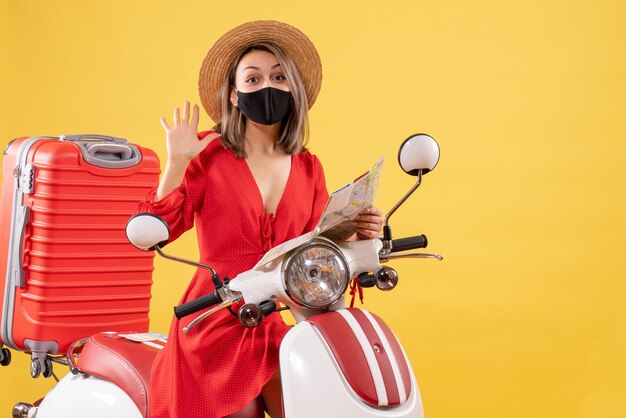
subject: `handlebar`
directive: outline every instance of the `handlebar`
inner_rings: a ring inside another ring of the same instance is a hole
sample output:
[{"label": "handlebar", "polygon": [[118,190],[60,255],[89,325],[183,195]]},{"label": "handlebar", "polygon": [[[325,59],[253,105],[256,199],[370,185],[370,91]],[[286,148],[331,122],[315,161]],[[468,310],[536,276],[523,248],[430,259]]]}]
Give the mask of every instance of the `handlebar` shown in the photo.
[{"label": "handlebar", "polygon": [[217,291],[213,292],[208,294],[175,307],[174,306],[174,310],[175,316],[179,319],[194,313],[205,308],[215,305],[223,301]]},{"label": "handlebar", "polygon": [[[228,306],[241,298],[239,297],[234,299],[229,296],[225,296],[222,290],[222,295],[220,295],[220,289],[180,305],[174,308],[175,316],[180,319],[206,308],[219,304],[223,304],[228,302]],[[428,243],[427,236],[423,235],[391,240],[391,246],[390,253],[398,252],[427,247]],[[363,278],[362,286],[371,287],[374,283],[373,276],[370,278]],[[223,307],[221,306],[215,309]]]},{"label": "handlebar", "polygon": [[426,248],[428,244],[428,241],[426,236],[422,234],[422,235],[392,240],[391,252],[397,252],[421,248]]}]

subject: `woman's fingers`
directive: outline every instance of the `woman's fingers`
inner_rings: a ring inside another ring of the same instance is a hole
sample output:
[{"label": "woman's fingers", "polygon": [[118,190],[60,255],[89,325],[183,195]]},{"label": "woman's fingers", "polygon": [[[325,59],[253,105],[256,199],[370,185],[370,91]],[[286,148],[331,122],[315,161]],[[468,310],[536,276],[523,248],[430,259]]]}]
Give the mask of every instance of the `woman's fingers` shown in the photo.
[{"label": "woman's fingers", "polygon": [[173,119],[174,123],[174,127],[182,125],[186,125],[197,126],[199,122],[199,108],[196,103],[193,108],[193,112],[190,119],[190,101],[185,101],[181,118],[181,111],[178,107],[174,109]]},{"label": "woman's fingers", "polygon": [[372,239],[377,238],[380,236],[380,232],[377,230],[373,230],[361,228],[357,227],[356,232],[358,238],[361,239]]},{"label": "woman's fingers", "polygon": [[190,104],[189,101],[185,101],[183,109],[182,122],[184,125],[188,125],[189,123]]},{"label": "woman's fingers", "polygon": [[174,113],[173,120],[174,118],[174,125],[175,127],[180,125],[181,121],[180,120],[180,110],[179,108],[175,108]]},{"label": "woman's fingers", "polygon": [[379,237],[380,235],[379,233],[375,231],[365,230],[358,229],[356,233],[358,238],[363,240],[364,239],[374,239]]},{"label": "woman's fingers", "polygon": [[376,207],[372,207],[365,209],[365,211],[361,213],[379,217],[382,221],[382,212],[380,208]]},{"label": "woman's fingers", "polygon": [[382,218],[378,216],[372,215],[358,215],[355,220],[357,222],[367,222],[374,223],[382,225]]},{"label": "woman's fingers", "polygon": [[374,207],[364,209],[355,219],[358,222],[372,223],[378,225],[382,227],[383,222],[382,213],[381,209]]},{"label": "woman's fingers", "polygon": [[357,216],[354,222],[359,238],[364,239],[370,239],[378,237],[382,228],[383,223],[382,212],[379,208],[374,207],[370,208],[367,208]]},{"label": "woman's fingers", "polygon": [[199,108],[197,104],[194,104],[192,117],[191,121],[191,125],[195,127],[197,132],[197,128],[199,121]]},{"label": "woman's fingers", "polygon": [[375,224],[371,224],[367,223],[369,224],[356,224],[355,226],[357,233],[364,235],[365,235],[371,238],[375,238],[379,236],[380,234],[380,228]]},{"label": "woman's fingers", "polygon": [[183,106],[181,116],[181,108],[174,108],[174,122],[171,127],[163,116],[160,120],[166,134],[166,140],[169,158],[175,159],[179,158],[192,159],[207,146],[209,142],[217,136],[216,134],[202,142],[198,140],[198,136],[197,132],[199,119],[199,109],[198,105],[193,105],[193,111],[191,111],[191,105],[189,101],[185,101]]},{"label": "woman's fingers", "polygon": [[355,222],[355,227],[358,229],[368,230],[375,231],[377,232],[381,230],[381,225],[375,222],[360,221],[356,221],[358,222]]}]

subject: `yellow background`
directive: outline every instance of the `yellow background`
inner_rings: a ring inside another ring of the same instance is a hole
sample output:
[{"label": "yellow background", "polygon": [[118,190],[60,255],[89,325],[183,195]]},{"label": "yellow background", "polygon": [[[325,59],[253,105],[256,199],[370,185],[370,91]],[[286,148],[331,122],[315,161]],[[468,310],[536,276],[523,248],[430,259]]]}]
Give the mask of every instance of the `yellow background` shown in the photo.
[{"label": "yellow background", "polygon": [[[225,31],[242,22],[262,18],[282,20],[301,28],[316,43],[324,65],[323,89],[311,113],[312,135],[310,146],[324,164],[330,190],[339,187],[369,167],[381,154],[387,157],[376,205],[387,210],[413,183],[396,165],[396,148],[412,132],[433,134],[442,148],[441,162],[417,193],[391,220],[396,236],[424,233],[430,238],[429,250],[446,254],[445,262],[425,260],[395,262],[402,281],[394,293],[366,292],[366,307],[386,319],[403,343],[418,378],[427,417],[626,417],[626,329],[624,267],[626,152],[626,4],[622,1],[421,1],[195,1],[0,1],[0,146],[16,136],[92,132],[122,136],[155,150],[165,159],[164,137],[158,118],[187,99],[197,102],[197,71],[207,49]],[[171,312],[192,271],[159,259],[153,288],[152,329],[166,333]],[[15,353],[12,366],[0,369],[0,414],[8,414],[16,401],[33,401],[52,386],[51,380],[29,378],[26,355]],[[169,249],[180,255],[196,255],[194,234],[189,234]],[[212,126],[203,113],[201,128]]]}]

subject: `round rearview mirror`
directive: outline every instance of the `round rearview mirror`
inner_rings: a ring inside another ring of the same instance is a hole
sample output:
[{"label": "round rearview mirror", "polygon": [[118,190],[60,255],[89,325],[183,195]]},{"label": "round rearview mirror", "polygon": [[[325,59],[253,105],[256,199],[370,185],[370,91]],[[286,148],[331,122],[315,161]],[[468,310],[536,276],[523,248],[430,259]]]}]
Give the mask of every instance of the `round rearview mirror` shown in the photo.
[{"label": "round rearview mirror", "polygon": [[127,224],[126,229],[126,235],[129,242],[138,249],[145,251],[155,250],[155,246],[163,247],[169,240],[170,234],[169,229],[164,220],[157,216],[147,213],[141,213],[132,217]]},{"label": "round rearview mirror", "polygon": [[440,154],[439,146],[433,138],[426,134],[415,134],[406,139],[400,147],[398,157],[399,163],[401,167],[406,173],[414,176],[418,176],[420,169],[424,175],[435,168],[438,162]]}]

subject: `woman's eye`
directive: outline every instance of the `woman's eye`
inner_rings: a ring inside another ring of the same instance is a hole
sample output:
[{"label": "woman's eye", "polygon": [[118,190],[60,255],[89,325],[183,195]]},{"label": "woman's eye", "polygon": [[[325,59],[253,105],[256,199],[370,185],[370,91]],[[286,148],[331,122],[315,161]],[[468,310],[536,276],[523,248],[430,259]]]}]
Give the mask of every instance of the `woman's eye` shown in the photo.
[{"label": "woman's eye", "polygon": [[250,77],[246,79],[246,82],[249,83],[255,83],[259,80],[255,77]]},{"label": "woman's eye", "polygon": [[274,77],[274,78],[276,81],[280,81],[281,82],[286,81],[286,77],[282,74],[279,74]]}]

